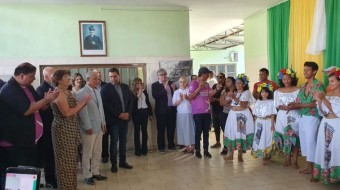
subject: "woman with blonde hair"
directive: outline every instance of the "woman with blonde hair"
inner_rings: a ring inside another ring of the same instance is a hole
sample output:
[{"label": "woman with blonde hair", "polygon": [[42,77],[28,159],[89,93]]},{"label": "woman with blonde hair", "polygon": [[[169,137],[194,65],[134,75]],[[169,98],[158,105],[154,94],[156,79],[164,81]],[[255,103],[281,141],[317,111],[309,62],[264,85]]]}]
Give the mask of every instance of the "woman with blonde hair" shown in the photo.
[{"label": "woman with blonde hair", "polygon": [[[134,125],[134,133],[135,155],[137,156],[146,155],[148,151],[147,141],[148,141],[147,127],[148,125],[148,118],[151,122],[153,113],[151,105],[149,100],[149,96],[147,92],[144,88],[144,84],[143,84],[141,79],[136,77],[133,81],[132,85],[133,99],[133,108],[132,117]],[[140,131],[142,134],[142,145],[140,142]]]}]

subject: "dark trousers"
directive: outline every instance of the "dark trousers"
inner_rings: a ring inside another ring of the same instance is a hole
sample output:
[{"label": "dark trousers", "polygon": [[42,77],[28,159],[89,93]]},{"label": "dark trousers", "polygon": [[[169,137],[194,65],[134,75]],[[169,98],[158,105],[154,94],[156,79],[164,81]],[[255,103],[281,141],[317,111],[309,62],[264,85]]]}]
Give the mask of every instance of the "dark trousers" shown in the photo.
[{"label": "dark trousers", "polygon": [[213,125],[216,139],[216,143],[217,141],[219,144],[220,140],[220,136],[221,126],[222,128],[221,123],[221,112],[223,111],[215,111],[213,112],[212,113],[212,117]]},{"label": "dark trousers", "polygon": [[[147,129],[148,123],[148,117],[149,117],[148,113],[148,109],[147,108],[145,109],[139,109],[132,115],[134,126],[134,138],[135,152],[137,153],[141,153],[146,154],[148,151],[147,143],[148,139]],[[141,148],[140,137],[140,131],[142,134],[142,146]]]},{"label": "dark trousers", "polygon": [[169,149],[175,148],[174,139],[175,130],[176,126],[176,116],[175,107],[170,107],[167,114],[158,114],[156,115],[157,127],[157,139],[158,149],[160,150],[164,150],[165,148],[165,128],[167,128],[167,132],[168,146]]},{"label": "dark trousers", "polygon": [[0,147],[0,172],[1,176],[0,185],[0,189],[4,189],[5,176],[6,168],[9,167],[13,167],[24,166],[28,166],[37,167],[37,149],[36,147],[28,148],[22,148],[12,147],[8,148]]},{"label": "dark trousers", "polygon": [[[228,115],[227,113],[221,112],[220,115],[220,117],[221,127],[224,134],[225,126]],[[227,149],[227,148],[225,145],[224,147]]]},{"label": "dark trousers", "polygon": [[104,132],[102,139],[102,158],[106,158],[109,157],[109,132],[105,133]]},{"label": "dark trousers", "polygon": [[41,162],[44,169],[45,175],[45,179],[46,183],[53,184],[57,184],[56,178],[55,167],[54,151],[53,147],[52,140],[51,128],[46,127],[42,136],[39,140],[38,145],[38,156],[39,162]]},{"label": "dark trousers", "polygon": [[111,139],[110,148],[110,158],[112,165],[117,165],[117,152],[118,154],[117,148],[117,144],[119,140],[119,163],[122,164],[126,163],[126,150],[127,138],[128,126],[128,122],[124,122],[123,124],[110,126],[109,129]]},{"label": "dark trousers", "polygon": [[193,117],[195,124],[195,147],[196,151],[200,151],[200,145],[201,135],[203,131],[203,145],[204,151],[208,151],[209,141],[209,132],[211,120],[211,114],[209,113],[204,113],[202,114],[194,114]]}]

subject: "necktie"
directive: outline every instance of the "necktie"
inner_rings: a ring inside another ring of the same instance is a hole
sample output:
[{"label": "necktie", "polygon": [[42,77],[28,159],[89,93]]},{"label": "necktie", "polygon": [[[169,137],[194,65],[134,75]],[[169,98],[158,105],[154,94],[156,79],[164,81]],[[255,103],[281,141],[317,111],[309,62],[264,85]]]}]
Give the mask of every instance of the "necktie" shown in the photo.
[{"label": "necktie", "polygon": [[99,109],[99,104],[97,95],[95,89],[93,89],[95,96],[97,106]]}]

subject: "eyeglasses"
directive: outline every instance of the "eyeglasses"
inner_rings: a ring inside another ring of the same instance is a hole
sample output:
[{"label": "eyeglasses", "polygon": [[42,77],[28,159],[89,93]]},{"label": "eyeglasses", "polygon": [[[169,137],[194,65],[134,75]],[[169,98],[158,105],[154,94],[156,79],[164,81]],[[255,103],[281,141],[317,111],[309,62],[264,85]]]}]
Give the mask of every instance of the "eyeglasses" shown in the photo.
[{"label": "eyeglasses", "polygon": [[216,78],[225,78],[222,76],[216,76]]}]

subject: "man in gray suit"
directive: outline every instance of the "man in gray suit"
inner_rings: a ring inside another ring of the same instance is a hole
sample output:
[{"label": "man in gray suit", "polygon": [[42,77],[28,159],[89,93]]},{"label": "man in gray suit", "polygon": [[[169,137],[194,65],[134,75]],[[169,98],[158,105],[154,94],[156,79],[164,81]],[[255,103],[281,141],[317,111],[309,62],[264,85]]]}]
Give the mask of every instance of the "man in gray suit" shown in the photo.
[{"label": "man in gray suit", "polygon": [[102,147],[102,137],[106,130],[106,125],[103,107],[102,101],[100,93],[97,89],[97,87],[100,83],[97,72],[89,71],[86,75],[87,80],[87,84],[76,94],[77,102],[81,100],[83,96],[90,94],[92,98],[84,108],[79,112],[79,116],[81,121],[81,133],[83,150],[82,165],[83,174],[85,179],[85,183],[89,185],[95,185],[94,179],[99,180],[105,180],[108,178],[99,174],[99,166],[101,157]]}]

